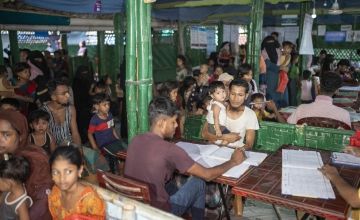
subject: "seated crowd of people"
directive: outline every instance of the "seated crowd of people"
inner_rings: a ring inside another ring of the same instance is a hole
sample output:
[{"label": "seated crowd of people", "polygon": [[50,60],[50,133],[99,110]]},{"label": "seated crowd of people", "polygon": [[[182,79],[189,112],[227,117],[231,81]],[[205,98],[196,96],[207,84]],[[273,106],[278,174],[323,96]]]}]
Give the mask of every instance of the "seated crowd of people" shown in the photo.
[{"label": "seated crowd of people", "polygon": [[[300,74],[296,63],[298,56],[290,42],[283,42],[282,53],[280,45],[273,36],[267,36],[263,42],[261,55],[262,65],[261,73],[254,73],[250,64],[243,58],[238,68],[234,66],[225,46],[217,58],[209,58],[209,64],[202,64],[199,69],[190,73],[186,68],[186,60],[184,56],[179,56],[177,62],[178,68],[176,81],[167,81],[157,85],[148,111],[150,131],[135,137],[126,148],[115,126],[115,119],[123,114],[121,103],[124,95],[119,82],[116,82],[116,93],[111,92],[112,79],[107,76],[95,83],[90,68],[86,66],[80,66],[76,72],[71,88],[65,67],[56,72],[53,66],[51,72],[44,57],[36,52],[37,58],[33,59],[28,57],[13,66],[13,76],[8,77],[9,69],[1,66],[0,105],[0,169],[0,191],[3,192],[0,202],[0,215],[11,218],[30,219],[71,219],[83,214],[94,219],[105,219],[105,203],[92,187],[87,186],[80,182],[84,169],[84,156],[81,148],[85,145],[105,156],[110,172],[119,174],[123,168],[113,155],[120,151],[128,151],[125,163],[124,176],[147,183],[149,187],[152,206],[180,216],[190,211],[193,219],[204,219],[207,188],[212,187],[207,183],[247,159],[244,152],[253,148],[260,121],[265,120],[295,124],[302,118],[311,117],[327,117],[341,121],[351,126],[349,112],[332,104],[332,97],[341,86],[344,78],[342,74],[336,71],[325,71],[320,74],[316,90],[312,98],[313,86],[306,83],[310,80],[309,71]],[[236,148],[230,160],[212,168],[206,168],[196,162],[183,150],[167,140],[173,138],[182,138],[184,134],[184,122],[189,115],[202,115],[207,119],[201,132],[203,140]],[[354,208],[359,208],[360,198],[358,189],[351,188],[337,173],[335,168],[327,165],[320,170],[332,181],[346,201]],[[287,120],[280,114],[278,108],[298,103],[293,100],[292,85],[301,90],[302,103]],[[185,174],[189,177],[180,182],[174,177],[176,173]],[[260,74],[260,83],[258,86],[253,78],[253,74]],[[346,148],[353,154],[360,154],[356,149]],[[33,74],[33,68],[41,70]],[[42,60],[43,64],[35,63]]]}]

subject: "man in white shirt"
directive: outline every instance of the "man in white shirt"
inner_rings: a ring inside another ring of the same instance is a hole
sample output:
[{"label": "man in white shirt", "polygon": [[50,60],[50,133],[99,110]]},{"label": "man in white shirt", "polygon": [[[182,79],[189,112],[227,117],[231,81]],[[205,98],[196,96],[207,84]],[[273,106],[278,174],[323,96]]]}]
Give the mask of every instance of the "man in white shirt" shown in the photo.
[{"label": "man in white shirt", "polygon": [[[245,101],[248,97],[249,87],[247,82],[241,79],[236,79],[230,82],[229,89],[229,104],[226,111],[227,117],[225,125],[228,130],[232,132],[228,134],[224,134],[220,137],[216,137],[216,135],[210,134],[208,131],[208,124],[205,122],[202,133],[203,138],[212,142],[214,142],[219,139],[224,140],[230,143],[229,146],[238,147],[243,147],[246,149],[252,149],[255,139],[255,130],[259,130],[259,124],[255,112],[249,108],[245,106]],[[246,136],[246,140],[244,144],[244,142]]]}]

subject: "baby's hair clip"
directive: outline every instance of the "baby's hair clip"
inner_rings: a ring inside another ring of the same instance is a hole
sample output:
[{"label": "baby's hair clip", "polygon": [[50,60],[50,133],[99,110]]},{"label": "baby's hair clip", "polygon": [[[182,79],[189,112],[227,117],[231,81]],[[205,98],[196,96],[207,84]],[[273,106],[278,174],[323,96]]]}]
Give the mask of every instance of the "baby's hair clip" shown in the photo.
[{"label": "baby's hair clip", "polygon": [[4,156],[4,160],[7,161],[9,160],[9,155],[5,153]]}]

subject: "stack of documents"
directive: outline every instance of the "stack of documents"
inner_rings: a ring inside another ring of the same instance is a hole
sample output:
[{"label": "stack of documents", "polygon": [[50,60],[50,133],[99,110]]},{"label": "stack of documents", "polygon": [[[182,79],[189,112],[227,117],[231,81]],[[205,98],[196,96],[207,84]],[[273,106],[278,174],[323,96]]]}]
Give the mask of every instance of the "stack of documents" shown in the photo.
[{"label": "stack of documents", "polygon": [[360,167],[360,157],[357,157],[353,155],[345,153],[341,153],[333,152],[332,155],[332,162],[336,164],[341,164],[353,166],[358,167]]},{"label": "stack of documents", "polygon": [[306,197],[328,199],[335,199],[335,195],[329,180],[317,169],[321,168],[323,166],[323,162],[320,153],[313,151],[290,150],[282,149],[282,194]]},{"label": "stack of documents", "polygon": [[[216,145],[204,145],[196,144],[185,142],[179,142],[175,144],[183,149],[195,161],[203,166],[207,168],[213,167],[221,164],[229,160],[234,150],[233,148],[224,147],[220,147]],[[264,153],[253,152],[249,151],[245,151],[247,158],[244,162],[239,165],[232,168],[222,175],[229,177],[238,178],[247,171],[250,166],[258,166],[268,155]]]}]

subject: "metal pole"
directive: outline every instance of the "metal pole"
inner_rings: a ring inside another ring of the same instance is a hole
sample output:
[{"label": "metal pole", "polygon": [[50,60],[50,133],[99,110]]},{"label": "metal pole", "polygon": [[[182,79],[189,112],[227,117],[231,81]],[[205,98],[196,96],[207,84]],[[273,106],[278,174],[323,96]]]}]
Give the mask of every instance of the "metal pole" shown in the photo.
[{"label": "metal pole", "polygon": [[11,53],[11,57],[10,61],[12,65],[18,62],[19,62],[20,57],[19,56],[19,48],[18,44],[17,31],[10,30],[9,32],[10,48]]},{"label": "metal pole", "polygon": [[105,32],[103,31],[99,31],[97,32],[97,36],[98,44],[97,42],[98,56],[98,71],[99,77],[104,75],[107,74],[106,69],[105,61],[106,63],[105,54]]},{"label": "metal pole", "polygon": [[136,16],[136,2],[138,1],[132,0],[127,0],[126,5],[127,26],[126,45],[126,84],[125,82],[126,90],[126,105],[127,111],[128,133],[128,142],[130,143],[132,139],[137,133],[137,108],[136,73]]}]

